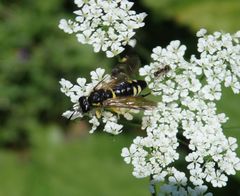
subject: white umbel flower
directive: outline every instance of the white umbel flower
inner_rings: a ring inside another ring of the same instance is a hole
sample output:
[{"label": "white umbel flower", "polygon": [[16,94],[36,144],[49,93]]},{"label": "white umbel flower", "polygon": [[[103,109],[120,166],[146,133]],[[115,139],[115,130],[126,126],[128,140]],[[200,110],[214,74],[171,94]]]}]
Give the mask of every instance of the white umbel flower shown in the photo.
[{"label": "white umbel flower", "polygon": [[133,38],[136,30],[144,26],[144,22],[143,21],[146,16],[146,13],[142,13],[138,14],[131,9],[134,3],[127,0],[90,0],[86,1],[80,0],[75,0],[74,2],[80,10],[75,11],[76,16],[74,21],[71,20],[61,19],[59,24],[59,28],[65,32],[71,34],[76,34],[78,41],[83,44],[88,44],[93,46],[95,52],[99,52],[100,50],[106,52],[106,56],[110,58],[116,56],[124,50],[124,46],[128,45],[135,46],[136,40]]},{"label": "white umbel flower", "polygon": [[[131,163],[134,167],[133,175],[139,178],[152,175],[156,181],[164,181],[169,183],[161,187],[162,193],[172,195],[211,195],[211,193],[205,193],[207,188],[204,184],[209,181],[213,187],[221,187],[226,186],[228,179],[228,175],[234,175],[240,168],[240,161],[235,151],[237,147],[236,139],[231,137],[227,138],[223,132],[223,125],[228,119],[225,114],[218,114],[215,101],[220,100],[222,95],[222,86],[231,87],[234,93],[240,93],[240,47],[239,43],[240,39],[239,32],[233,35],[216,32],[211,35],[207,35],[206,29],[202,29],[196,34],[199,38],[198,43],[199,58],[192,55],[189,61],[184,58],[186,46],[180,44],[180,41],[173,41],[165,48],[158,46],[154,48],[151,56],[153,61],[139,70],[140,75],[144,76],[149,88],[152,90],[152,94],[158,97],[160,102],[155,110],[145,112],[142,121],[142,128],[146,130],[147,134],[145,137],[138,137],[139,144],[133,143],[136,147],[135,152],[144,151],[144,157],[140,154],[136,153],[131,154],[131,158],[123,158],[128,164]],[[171,167],[179,158],[177,149],[180,145],[178,134],[184,139],[184,144],[191,150],[185,158],[189,172],[183,175]],[[196,188],[186,187],[186,180],[188,176],[189,182]],[[127,148],[123,149],[127,152]]]}]

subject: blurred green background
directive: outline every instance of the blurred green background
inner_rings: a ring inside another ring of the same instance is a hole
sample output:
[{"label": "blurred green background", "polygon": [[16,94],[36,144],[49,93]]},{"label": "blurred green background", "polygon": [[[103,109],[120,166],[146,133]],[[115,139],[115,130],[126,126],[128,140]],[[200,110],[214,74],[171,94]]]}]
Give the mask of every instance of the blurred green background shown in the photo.
[{"label": "blurred green background", "polygon": [[[144,133],[139,130],[138,121],[134,122],[119,136],[112,136],[99,132],[92,135],[88,135],[89,125],[85,120],[67,123],[66,119],[61,117],[62,112],[71,106],[68,99],[59,90],[59,80],[63,77],[74,82],[78,76],[88,77],[90,71],[100,66],[110,70],[115,61],[107,59],[103,54],[94,54],[89,46],[78,44],[74,36],[69,36],[57,28],[59,19],[73,16],[72,11],[76,9],[72,0],[53,0],[43,1],[21,0],[0,0],[0,7],[0,143],[0,196],[64,196],[87,195],[110,196],[135,195],[142,196],[149,195],[148,188],[148,179],[135,179],[131,174],[132,168],[124,163],[120,156],[121,150],[124,146],[129,146],[135,136]],[[146,26],[138,31],[137,37],[138,41],[136,52],[141,58],[143,64],[148,62],[151,49],[157,45],[166,46],[171,40],[178,39],[188,46],[187,56],[196,52],[196,43],[195,32],[203,26],[211,32],[220,30],[233,33],[240,29],[240,0],[205,0],[201,1],[193,0],[140,0],[135,2],[135,9],[139,12],[145,11],[149,15],[146,21]],[[240,142],[240,109],[239,105],[240,97],[232,94],[231,90],[225,89],[223,99],[218,103],[220,112],[225,112],[230,118],[224,129],[227,135],[237,137]],[[240,172],[230,179],[226,188],[216,190],[210,189],[217,195],[224,195],[230,192],[234,195],[240,195],[239,189],[240,183]]]}]

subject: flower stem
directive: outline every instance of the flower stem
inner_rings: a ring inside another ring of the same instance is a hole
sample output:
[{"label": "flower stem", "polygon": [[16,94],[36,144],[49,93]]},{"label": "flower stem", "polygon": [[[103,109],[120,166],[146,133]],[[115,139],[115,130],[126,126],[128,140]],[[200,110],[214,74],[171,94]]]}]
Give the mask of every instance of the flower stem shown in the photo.
[{"label": "flower stem", "polygon": [[151,173],[150,178],[150,188],[151,196],[156,196],[157,194],[156,187],[155,183],[151,182],[153,181],[153,176]]}]

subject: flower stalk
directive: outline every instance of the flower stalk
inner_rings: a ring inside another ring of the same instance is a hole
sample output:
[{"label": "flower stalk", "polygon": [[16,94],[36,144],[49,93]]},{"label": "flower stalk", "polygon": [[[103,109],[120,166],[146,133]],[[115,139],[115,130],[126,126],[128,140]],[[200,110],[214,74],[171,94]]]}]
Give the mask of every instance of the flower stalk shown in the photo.
[{"label": "flower stalk", "polygon": [[157,192],[156,185],[154,182],[153,176],[151,173],[150,178],[150,188],[151,196],[157,196]]}]

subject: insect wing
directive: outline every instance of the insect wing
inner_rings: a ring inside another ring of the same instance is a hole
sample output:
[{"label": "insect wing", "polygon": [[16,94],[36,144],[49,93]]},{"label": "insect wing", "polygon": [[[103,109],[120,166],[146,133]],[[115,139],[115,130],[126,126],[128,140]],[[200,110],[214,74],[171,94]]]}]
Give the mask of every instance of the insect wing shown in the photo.
[{"label": "insect wing", "polygon": [[118,97],[110,99],[108,99],[103,102],[103,107],[110,108],[115,107],[120,108],[124,108],[140,110],[150,110],[156,107],[156,103],[152,101],[151,101],[139,96],[140,97]]},{"label": "insect wing", "polygon": [[103,89],[106,90],[114,88],[116,86],[122,82],[127,81],[128,79],[127,75],[126,75],[122,73],[121,73],[117,76],[113,76],[109,79],[104,79],[101,81],[99,83],[94,89],[95,90]]},{"label": "insect wing", "polygon": [[112,69],[112,76],[114,77],[118,77],[119,74],[123,74],[127,76],[132,76],[136,73],[139,68],[141,63],[139,58],[135,55],[130,55],[125,57],[121,59],[120,59],[119,63]]},{"label": "insect wing", "polygon": [[131,75],[138,69],[140,62],[139,58],[135,56],[128,56],[122,59],[125,59],[114,67],[111,74],[111,78],[107,77],[103,78],[94,88],[94,90],[104,89],[105,90],[114,88],[114,87],[122,82],[128,81],[129,80],[129,76]]}]

